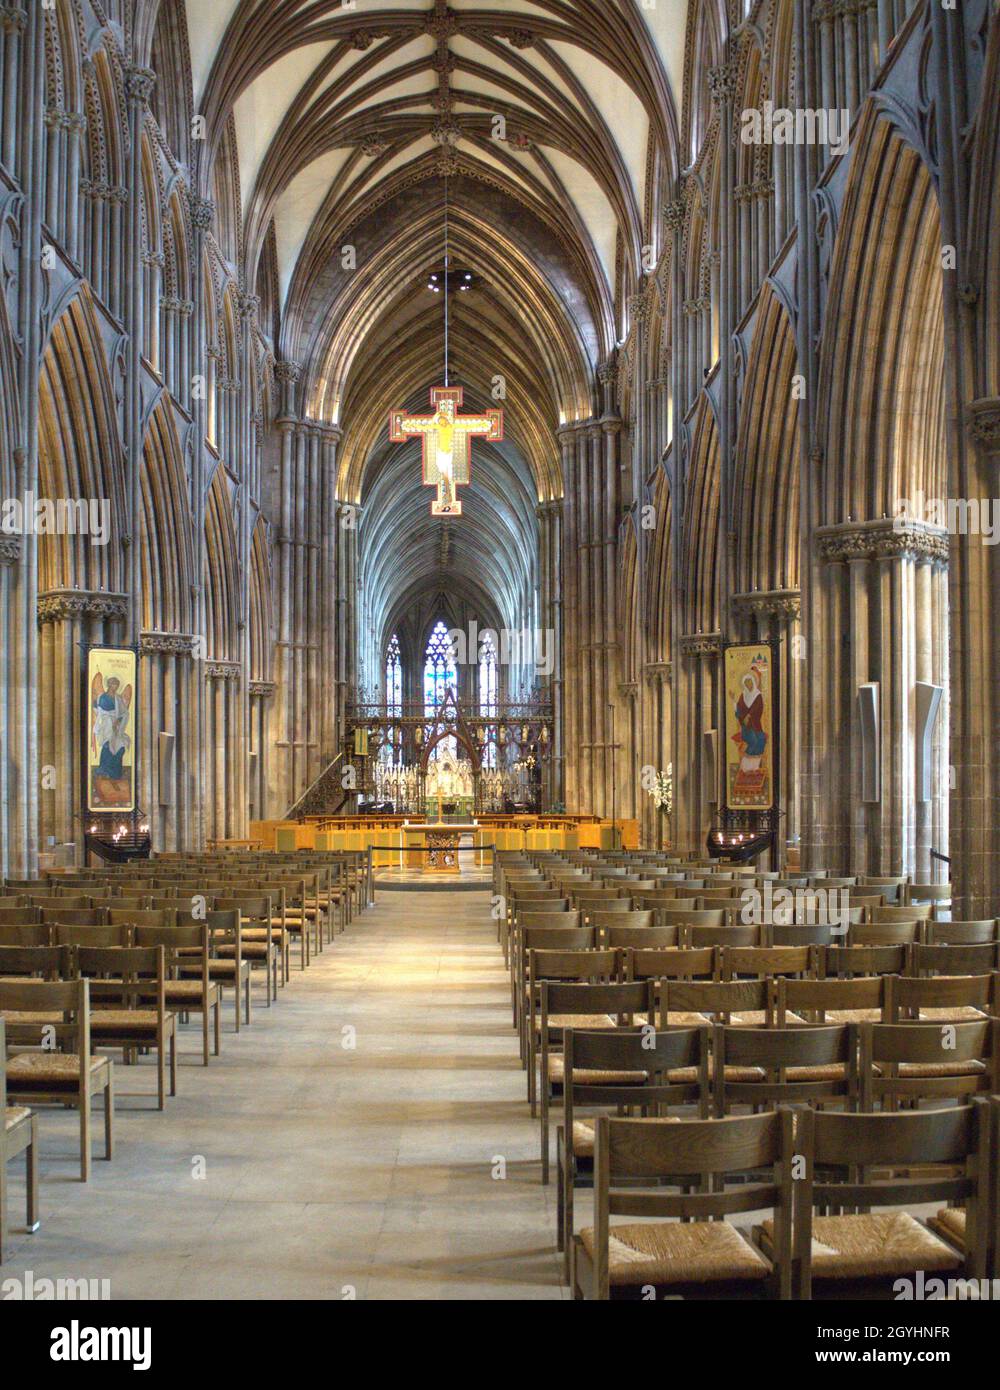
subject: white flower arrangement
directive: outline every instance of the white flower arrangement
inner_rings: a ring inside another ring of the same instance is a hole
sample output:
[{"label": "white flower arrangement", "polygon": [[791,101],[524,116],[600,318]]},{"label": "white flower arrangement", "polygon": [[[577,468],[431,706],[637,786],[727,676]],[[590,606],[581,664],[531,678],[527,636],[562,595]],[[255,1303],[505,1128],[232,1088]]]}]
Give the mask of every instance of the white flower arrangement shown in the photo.
[{"label": "white flower arrangement", "polygon": [[672,763],[669,763],[665,771],[659,772],[651,789],[650,793],[655,805],[669,816],[672,812],[673,796],[673,784]]}]

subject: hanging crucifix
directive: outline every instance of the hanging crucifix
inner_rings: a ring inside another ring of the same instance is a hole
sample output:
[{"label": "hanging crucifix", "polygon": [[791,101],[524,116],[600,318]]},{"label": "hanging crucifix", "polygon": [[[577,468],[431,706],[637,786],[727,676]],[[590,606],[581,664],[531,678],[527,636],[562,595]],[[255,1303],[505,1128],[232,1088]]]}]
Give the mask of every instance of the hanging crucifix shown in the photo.
[{"label": "hanging crucifix", "polygon": [[401,410],[390,411],[389,437],[392,442],[402,442],[409,438],[422,437],[423,484],[437,487],[437,497],[431,504],[431,514],[437,516],[461,516],[463,507],[456,494],[456,486],[470,483],[470,437],[476,435],[495,442],[503,439],[503,411],[491,409],[480,416],[463,416],[459,412],[463,397],[463,387],[445,387],[431,388],[430,400],[434,412],[428,416],[410,416]]}]

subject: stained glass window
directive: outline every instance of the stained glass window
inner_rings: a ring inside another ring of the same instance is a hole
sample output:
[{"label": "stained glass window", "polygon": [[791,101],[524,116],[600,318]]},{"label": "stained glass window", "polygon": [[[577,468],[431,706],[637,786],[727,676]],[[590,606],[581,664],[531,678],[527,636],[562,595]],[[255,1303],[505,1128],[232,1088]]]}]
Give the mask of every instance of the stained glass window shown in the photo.
[{"label": "stained glass window", "polygon": [[455,687],[457,683],[453,648],[443,621],[439,620],[432,630],[425,653],[424,687],[425,713],[432,716],[443,701],[447,690]]},{"label": "stained glass window", "polygon": [[[492,633],[488,631],[481,638],[479,648],[479,693],[480,715],[485,716],[496,716],[498,708],[498,697],[497,688],[498,678],[496,645]],[[491,741],[483,747],[483,767],[491,769],[496,768],[496,743]]]},{"label": "stained glass window", "polygon": [[[385,668],[385,698],[386,716],[402,716],[402,672],[400,646],[397,635],[393,634],[387,649]],[[383,760],[387,762],[399,763],[402,755],[402,731],[397,727],[391,729],[382,751]]]},{"label": "stained glass window", "polygon": [[[443,621],[439,620],[432,630],[425,653],[424,684],[425,715],[432,716],[442,703],[449,688],[455,690],[457,686],[454,650]],[[448,736],[437,744],[431,754],[431,759],[436,760],[447,755],[454,759],[457,755],[457,744],[454,736]]]}]

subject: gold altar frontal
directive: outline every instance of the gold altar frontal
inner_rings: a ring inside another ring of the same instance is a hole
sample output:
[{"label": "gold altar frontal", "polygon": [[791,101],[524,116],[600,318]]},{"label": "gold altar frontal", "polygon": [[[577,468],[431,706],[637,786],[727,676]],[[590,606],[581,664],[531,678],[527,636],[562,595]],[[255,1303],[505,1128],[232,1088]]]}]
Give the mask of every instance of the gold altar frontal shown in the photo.
[{"label": "gold altar frontal", "polygon": [[405,867],[433,872],[459,873],[459,847],[464,836],[471,836],[473,844],[478,848],[482,843],[482,832],[479,826],[472,824],[430,823],[424,824],[404,825],[401,830],[403,846],[403,860]]}]

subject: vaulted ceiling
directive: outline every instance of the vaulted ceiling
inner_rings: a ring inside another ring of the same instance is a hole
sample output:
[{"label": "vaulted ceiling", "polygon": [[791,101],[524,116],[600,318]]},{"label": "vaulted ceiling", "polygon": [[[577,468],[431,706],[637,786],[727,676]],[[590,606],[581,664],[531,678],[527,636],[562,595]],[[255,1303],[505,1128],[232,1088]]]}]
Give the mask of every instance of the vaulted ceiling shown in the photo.
[{"label": "vaulted ceiling", "polygon": [[[431,523],[419,476],[399,463],[414,456],[411,446],[387,444],[386,425],[390,406],[427,406],[427,393],[444,375],[443,299],[427,285],[445,259],[472,275],[468,293],[451,296],[450,380],[466,388],[466,406],[504,405],[507,441],[501,450],[474,445],[469,520],[449,523],[460,539],[448,553],[469,584],[513,584],[512,566],[534,551],[533,503],[562,495],[556,430],[599,411],[594,371],[628,334],[627,303],[642,277],[643,247],[659,251],[659,192],[678,171],[677,117],[683,74],[687,0],[508,0],[490,5],[476,0],[353,0],[186,0],[195,105],[209,126],[201,191],[212,196],[210,157],[228,157],[239,192],[244,274],[272,304],[276,354],[302,364],[304,413],[340,425],[339,495],[380,508],[376,533],[394,537],[396,566],[375,555],[378,574],[398,573],[384,604],[388,613],[414,582],[442,583],[440,522]],[[487,546],[512,539],[505,559],[482,564]]]}]

